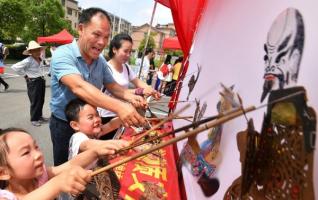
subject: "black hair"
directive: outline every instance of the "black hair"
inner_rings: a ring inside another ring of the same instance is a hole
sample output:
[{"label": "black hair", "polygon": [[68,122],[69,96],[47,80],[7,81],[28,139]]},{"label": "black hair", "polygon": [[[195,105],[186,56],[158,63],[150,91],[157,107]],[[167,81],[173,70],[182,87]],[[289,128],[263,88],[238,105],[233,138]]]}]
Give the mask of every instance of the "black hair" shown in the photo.
[{"label": "black hair", "polygon": [[172,56],[171,55],[167,55],[165,60],[164,63],[165,64],[171,64],[171,60]]},{"label": "black hair", "polygon": [[149,55],[147,54],[151,53],[155,51],[151,48],[147,48],[145,52],[145,55]]},{"label": "black hair", "polygon": [[113,48],[118,49],[120,49],[122,45],[122,42],[123,40],[128,41],[131,43],[133,43],[132,39],[128,34],[124,33],[120,33],[115,36],[114,37],[111,41],[109,47],[109,51],[108,55],[110,59],[114,57],[114,55]]},{"label": "black hair", "polygon": [[92,7],[90,8],[84,9],[81,14],[79,18],[79,24],[86,24],[90,23],[92,17],[99,13],[100,13],[105,16],[108,20],[111,25],[111,19],[106,11],[100,8]]},{"label": "black hair", "polygon": [[181,56],[179,57],[177,57],[179,58],[175,60],[174,65],[183,61],[183,57]]},{"label": "black hair", "polygon": [[142,56],[143,52],[141,51],[139,51],[137,55],[138,58],[142,58]]},{"label": "black hair", "polygon": [[64,112],[65,110],[66,119],[67,117],[68,122],[74,121],[78,121],[79,115],[80,110],[88,103],[78,98],[76,98],[72,100],[66,105]]},{"label": "black hair", "polygon": [[0,136],[10,132],[23,132],[29,134],[27,131],[21,128],[11,127],[4,129],[0,129]]}]

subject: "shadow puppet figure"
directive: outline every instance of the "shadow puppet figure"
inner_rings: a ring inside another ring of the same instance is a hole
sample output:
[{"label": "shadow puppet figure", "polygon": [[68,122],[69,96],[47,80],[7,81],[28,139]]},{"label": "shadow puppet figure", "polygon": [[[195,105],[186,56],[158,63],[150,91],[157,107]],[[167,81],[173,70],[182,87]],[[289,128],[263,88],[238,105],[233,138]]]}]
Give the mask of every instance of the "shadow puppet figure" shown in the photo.
[{"label": "shadow puppet figure", "polygon": [[[277,17],[270,29],[265,46],[265,50],[266,54],[264,58],[266,64],[264,77],[265,81],[261,101],[269,94],[268,100],[269,104],[264,117],[261,134],[257,133],[254,129],[252,120],[249,121],[248,130],[238,133],[237,137],[238,147],[240,151],[240,160],[242,163],[242,176],[235,180],[225,194],[224,199],[298,199],[311,200],[315,199],[314,195],[313,178],[313,163],[315,142],[316,124],[316,118],[315,111],[306,104],[307,99],[305,89],[296,85],[303,48],[304,40],[304,25],[302,17],[299,11],[293,8],[288,8]],[[302,94],[273,103],[278,99],[298,92]]]}]

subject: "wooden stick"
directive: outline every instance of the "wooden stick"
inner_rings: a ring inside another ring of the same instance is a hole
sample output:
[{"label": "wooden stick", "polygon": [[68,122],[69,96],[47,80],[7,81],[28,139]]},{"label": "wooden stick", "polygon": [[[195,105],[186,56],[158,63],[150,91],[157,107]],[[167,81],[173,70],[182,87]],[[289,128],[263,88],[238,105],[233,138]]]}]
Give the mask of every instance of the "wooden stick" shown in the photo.
[{"label": "wooden stick", "polygon": [[[177,116],[172,119],[186,119],[193,118],[193,116]],[[166,118],[146,118],[147,120],[152,121],[160,120],[164,120]]]},{"label": "wooden stick", "polygon": [[182,100],[178,101],[156,101],[154,102],[155,101],[151,102],[147,103],[149,104],[159,104],[174,103],[190,103],[191,102],[192,103],[196,101],[185,101],[187,100],[181,101]]},{"label": "wooden stick", "polygon": [[[118,150],[115,154],[119,154],[128,150],[132,149],[136,147],[162,138],[182,131],[187,130],[193,127],[193,124],[190,124],[176,129],[173,131],[167,132],[163,134],[156,136],[150,138],[144,141],[140,141],[129,146]],[[218,118],[223,117],[238,111],[243,109],[240,107],[224,112],[226,113],[221,113],[217,115],[208,117],[197,122],[195,122],[195,125],[201,125],[201,124],[209,122]],[[297,92],[293,94],[285,96],[276,100],[263,105],[258,106],[255,110],[257,110],[264,107],[284,100],[304,93],[302,90],[301,92]]]},{"label": "wooden stick", "polygon": [[94,176],[98,174],[108,170],[116,167],[133,160],[143,156],[157,150],[184,139],[197,134],[201,132],[206,130],[224,123],[241,115],[245,112],[246,113],[253,111],[256,107],[252,106],[243,110],[243,109],[220,118],[213,121],[205,124],[191,131],[184,133],[184,134],[171,139],[171,140],[163,142],[157,145],[136,154],[132,156],[124,158],[114,163],[108,165],[97,170],[93,171],[91,175]]},{"label": "wooden stick", "polygon": [[180,127],[172,131],[161,134],[142,141],[137,142],[129,146],[116,151],[115,155],[116,154],[119,154],[126,151],[134,148],[141,145],[160,139],[173,134],[183,131],[188,130],[194,126],[198,126],[205,123],[209,122],[218,118],[223,117],[231,113],[237,112],[238,111],[242,109],[240,108],[235,108],[235,109],[225,112],[227,113],[222,113],[217,115],[208,117],[199,121],[195,122],[195,124],[192,123],[182,127]]},{"label": "wooden stick", "polygon": [[153,126],[152,127],[152,128],[141,134],[135,138],[135,140],[130,143],[130,145],[135,143],[136,142],[140,140],[145,136],[149,134],[151,132],[155,130],[168,121],[172,120],[173,118],[177,116],[181,113],[187,109],[192,105],[190,104],[186,104],[186,105],[176,112],[172,114],[163,120],[161,121],[157,124]]}]

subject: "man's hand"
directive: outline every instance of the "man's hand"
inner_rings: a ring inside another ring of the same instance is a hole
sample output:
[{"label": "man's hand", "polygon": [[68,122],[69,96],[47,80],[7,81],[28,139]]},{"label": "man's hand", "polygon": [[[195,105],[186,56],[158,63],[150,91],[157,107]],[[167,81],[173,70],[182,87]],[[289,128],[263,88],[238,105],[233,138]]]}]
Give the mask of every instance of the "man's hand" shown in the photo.
[{"label": "man's hand", "polygon": [[[126,103],[121,103],[121,104],[117,106],[121,108],[117,110],[119,110],[117,113],[118,116],[122,122],[125,127],[135,126],[137,127],[142,126],[146,124],[145,118],[139,115],[135,108],[131,105]],[[116,106],[115,104],[114,106]]]}]

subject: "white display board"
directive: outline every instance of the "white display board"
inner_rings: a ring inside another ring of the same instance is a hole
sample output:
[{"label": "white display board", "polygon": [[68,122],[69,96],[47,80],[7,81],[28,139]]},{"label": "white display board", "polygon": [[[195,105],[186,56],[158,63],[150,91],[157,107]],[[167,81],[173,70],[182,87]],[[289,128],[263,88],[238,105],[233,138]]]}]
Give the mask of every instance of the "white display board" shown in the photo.
[{"label": "white display board", "polygon": [[[264,68],[264,62],[263,58],[265,54],[263,46],[266,41],[268,31],[276,17],[284,10],[289,7],[293,7],[299,10],[303,17],[305,25],[305,42],[303,55],[299,73],[298,84],[306,88],[309,101],[307,105],[312,106],[318,113],[318,91],[317,93],[318,80],[317,76],[318,72],[318,25],[317,21],[318,17],[318,1],[314,0],[301,1],[287,0],[269,0],[265,1],[245,0],[240,1],[234,0],[208,0],[206,10],[201,20],[195,40],[190,59],[190,63],[188,74],[196,73],[198,65],[202,66],[201,74],[195,87],[189,98],[192,102],[195,98],[200,98],[202,103],[206,101],[208,106],[205,116],[209,116],[217,114],[216,105],[219,99],[220,82],[228,86],[235,84],[234,91],[239,93],[243,100],[245,106],[254,105],[260,105],[260,98],[262,93]],[[217,193],[208,199],[222,199],[225,192],[231,184],[241,173],[241,164],[239,161],[239,154],[236,143],[236,133],[246,129],[246,121],[244,117],[240,117],[224,125],[220,150],[222,159],[215,176],[219,178],[220,182],[220,187]],[[182,170],[188,199],[207,199],[203,194],[195,179],[184,166]],[[248,114],[247,116],[254,119],[254,123],[257,131],[260,131],[261,126],[265,109]],[[316,183],[315,188],[315,194],[318,195],[318,151],[315,155],[314,179]],[[188,87],[183,86],[179,100],[186,100],[188,92]],[[188,123],[190,123],[183,120],[175,120],[173,125],[177,128]],[[194,105],[182,115],[194,114],[195,104]],[[206,133],[198,135],[198,140],[202,141],[206,139]],[[178,148],[180,152],[186,140],[178,143]],[[186,77],[183,85],[186,85],[192,75]],[[181,102],[176,109],[183,107]]]}]

